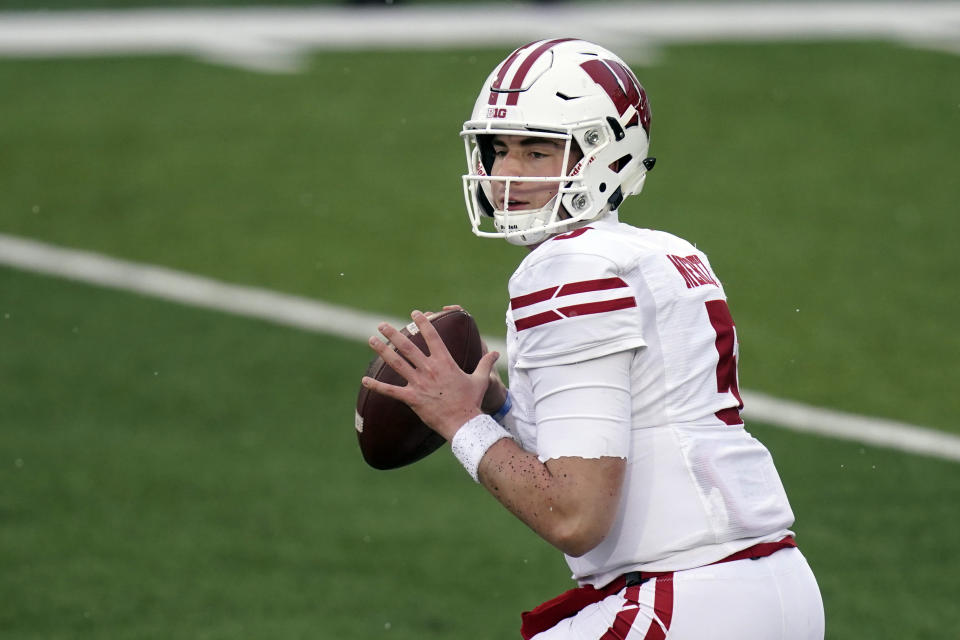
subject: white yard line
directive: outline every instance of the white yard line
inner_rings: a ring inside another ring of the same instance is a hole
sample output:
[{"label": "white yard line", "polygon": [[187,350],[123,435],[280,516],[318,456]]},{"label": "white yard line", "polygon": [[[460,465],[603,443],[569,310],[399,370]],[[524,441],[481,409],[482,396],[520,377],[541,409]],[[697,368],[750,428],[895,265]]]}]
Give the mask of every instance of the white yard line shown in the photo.
[{"label": "white yard line", "polygon": [[913,453],[960,461],[960,437],[941,431],[897,421],[853,414],[812,406],[771,396],[755,391],[744,390],[742,396],[744,403],[744,417],[749,421],[754,420],[793,430],[891,448]]},{"label": "white yard line", "polygon": [[28,271],[141,294],[191,306],[205,308],[268,321],[278,324],[355,340],[365,340],[376,333],[377,324],[385,320],[396,326],[405,325],[408,321],[360,312],[356,310],[260,288],[232,284],[159,266],[132,262],[86,251],[65,248],[14,236],[0,234],[0,264]]},{"label": "white yard line", "polygon": [[[259,288],[237,285],[153,265],[137,263],[85,251],[64,248],[24,238],[0,234],[0,264],[23,270],[136,293],[192,306],[220,311],[353,340],[365,340],[376,332],[377,323],[386,320],[398,327],[408,320],[377,315],[318,301]],[[755,391],[743,391],[747,419],[790,429],[951,460],[960,461],[960,437],[940,431],[894,421],[839,412],[772,397]],[[501,339],[485,338],[490,348],[505,353],[505,345]]]},{"label": "white yard line", "polygon": [[960,53],[960,1],[914,1],[814,2],[697,2],[591,3],[585,4],[409,5],[362,7],[335,6],[270,8],[148,9],[22,12],[0,12],[0,56],[51,57],[81,55],[184,54],[261,71],[295,71],[310,51],[348,49],[490,47],[510,48],[527,41],[570,34],[604,43],[639,64],[659,45],[688,42],[878,39]]}]

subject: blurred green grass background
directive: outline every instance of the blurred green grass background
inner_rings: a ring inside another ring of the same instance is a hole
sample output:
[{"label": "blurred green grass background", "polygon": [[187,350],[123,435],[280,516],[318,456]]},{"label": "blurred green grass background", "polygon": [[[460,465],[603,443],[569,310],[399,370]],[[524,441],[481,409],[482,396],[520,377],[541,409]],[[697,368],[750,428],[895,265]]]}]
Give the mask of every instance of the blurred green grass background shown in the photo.
[{"label": "blurred green grass background", "polygon": [[[561,558],[474,487],[445,451],[397,473],[373,472],[361,463],[351,425],[357,381],[371,355],[363,345],[0,268],[0,550],[0,636],[16,638],[488,638],[515,637],[519,612],[570,586]],[[457,301],[476,314],[486,334],[502,332],[506,280],[523,250],[470,236],[459,181],[464,162],[457,134],[484,77],[505,51],[318,53],[304,73],[270,76],[173,57],[65,60],[0,60],[0,171],[0,231],[331,301],[393,316]],[[625,203],[623,220],[684,235],[706,251],[728,290],[742,343],[741,385],[783,397],[960,432],[955,375],[960,348],[957,332],[956,153],[960,108],[960,59],[880,43],[672,46],[651,66],[636,68],[653,102],[653,153],[659,160],[643,195]],[[798,515],[796,530],[824,591],[829,638],[960,638],[960,619],[952,604],[960,465],[755,425],[749,428],[771,447]]]}]

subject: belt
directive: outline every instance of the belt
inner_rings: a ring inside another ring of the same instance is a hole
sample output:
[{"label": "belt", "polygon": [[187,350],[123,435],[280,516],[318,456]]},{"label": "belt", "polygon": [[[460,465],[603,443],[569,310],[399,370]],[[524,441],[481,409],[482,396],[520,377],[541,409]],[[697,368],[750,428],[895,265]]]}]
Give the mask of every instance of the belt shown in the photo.
[{"label": "belt", "polygon": [[[796,547],[796,542],[792,536],[788,536],[778,541],[763,543],[759,543],[715,562],[704,566],[710,566],[745,559],[757,559],[766,557],[783,548]],[[617,593],[625,587],[639,585],[652,578],[670,575],[674,571],[652,572],[635,571],[626,573],[598,590],[605,593],[604,597]]]},{"label": "belt", "polygon": [[[522,613],[521,636],[526,640],[541,632],[551,628],[561,621],[576,614],[584,608],[619,592],[626,587],[640,585],[652,578],[670,576],[675,571],[648,572],[644,571],[635,571],[624,574],[598,589],[590,585],[570,590],[540,605],[531,611]],[[792,536],[788,536],[778,541],[760,543],[730,555],[707,566],[746,559],[759,559],[770,555],[781,549],[798,546]]]}]

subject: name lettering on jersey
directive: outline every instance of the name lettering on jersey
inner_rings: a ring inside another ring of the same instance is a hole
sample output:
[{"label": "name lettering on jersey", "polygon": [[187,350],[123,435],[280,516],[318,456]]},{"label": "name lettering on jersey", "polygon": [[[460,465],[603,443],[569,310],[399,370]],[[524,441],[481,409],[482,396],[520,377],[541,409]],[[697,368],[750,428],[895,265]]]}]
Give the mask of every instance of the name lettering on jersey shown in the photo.
[{"label": "name lettering on jersey", "polygon": [[676,268],[684,279],[687,288],[693,288],[706,285],[720,286],[710,271],[702,262],[696,254],[684,257],[673,255],[667,255],[667,257]]},{"label": "name lettering on jersey", "polygon": [[618,277],[607,278],[574,282],[547,288],[511,299],[511,310],[515,311],[540,303],[572,295],[595,292],[608,291],[612,293],[603,299],[562,306],[557,299],[555,308],[515,319],[516,330],[521,331],[562,319],[607,312],[636,307],[637,303],[633,295],[625,296],[619,294],[630,292],[627,283]]}]

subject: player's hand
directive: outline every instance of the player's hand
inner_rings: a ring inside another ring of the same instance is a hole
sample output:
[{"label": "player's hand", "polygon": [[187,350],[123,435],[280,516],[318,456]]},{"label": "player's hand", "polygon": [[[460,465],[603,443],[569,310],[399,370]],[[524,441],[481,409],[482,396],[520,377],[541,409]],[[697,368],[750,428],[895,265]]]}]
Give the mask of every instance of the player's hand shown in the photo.
[{"label": "player's hand", "polygon": [[[481,405],[481,410],[485,413],[492,415],[501,409],[506,400],[507,394],[507,388],[503,383],[497,370],[493,368],[490,373],[488,387],[484,395]],[[443,311],[458,310],[464,309],[459,305],[444,305]],[[485,342],[481,338],[481,350],[482,354],[488,354],[488,348]],[[433,313],[428,313],[429,317]]]},{"label": "player's hand", "polygon": [[377,328],[393,347],[373,336],[368,343],[389,366],[408,382],[406,386],[390,385],[365,376],[361,383],[369,389],[405,403],[415,411],[424,423],[449,440],[466,421],[482,413],[481,405],[491,381],[490,375],[499,354],[493,351],[483,355],[473,374],[465,373],[454,360],[427,316],[419,311],[413,311],[411,317],[424,338],[430,355],[425,354],[397,329],[384,322]]}]

